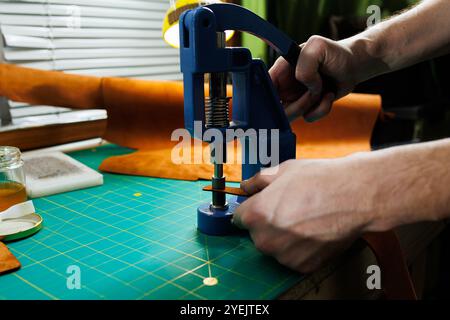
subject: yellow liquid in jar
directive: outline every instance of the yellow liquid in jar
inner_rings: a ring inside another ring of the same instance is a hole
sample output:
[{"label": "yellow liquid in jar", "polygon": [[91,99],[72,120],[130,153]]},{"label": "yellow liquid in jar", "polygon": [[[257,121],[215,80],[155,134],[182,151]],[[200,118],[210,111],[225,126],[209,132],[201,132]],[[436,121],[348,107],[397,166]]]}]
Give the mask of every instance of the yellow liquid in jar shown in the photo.
[{"label": "yellow liquid in jar", "polygon": [[24,185],[17,182],[8,181],[4,182],[0,182],[0,212],[1,212],[19,203],[27,201],[27,196],[26,189]]}]

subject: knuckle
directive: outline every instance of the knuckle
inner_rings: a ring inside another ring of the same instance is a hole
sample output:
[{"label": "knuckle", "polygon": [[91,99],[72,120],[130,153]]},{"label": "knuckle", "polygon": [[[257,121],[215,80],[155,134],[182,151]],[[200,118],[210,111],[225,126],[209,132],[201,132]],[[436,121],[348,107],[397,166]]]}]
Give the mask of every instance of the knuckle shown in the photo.
[{"label": "knuckle", "polygon": [[273,166],[266,168],[265,169],[261,171],[261,176],[262,174],[265,178],[265,184],[266,186],[273,182],[277,175],[281,167],[280,164],[273,163]]},{"label": "knuckle", "polygon": [[241,220],[244,225],[250,229],[252,229],[256,227],[262,223],[265,219],[265,212],[261,204],[260,204],[256,202],[252,204],[251,204],[246,214],[241,216]]},{"label": "knuckle", "polygon": [[261,181],[262,177],[262,176],[261,172],[259,172],[253,176],[249,181],[251,181],[253,183],[259,183]]},{"label": "knuckle", "polygon": [[306,47],[305,45],[305,50],[309,50],[310,49],[311,51],[324,50],[327,48],[327,43],[326,39],[320,36],[316,35],[312,36],[311,36],[307,42]]},{"label": "knuckle", "polygon": [[257,173],[252,177],[248,180],[246,181],[249,183],[253,184],[258,183],[261,175],[261,173],[259,172]]},{"label": "knuckle", "polygon": [[270,184],[271,180],[271,178],[270,171],[265,171],[262,175],[260,172],[259,177],[259,185],[263,187],[264,187]]},{"label": "knuckle", "polygon": [[245,191],[250,193],[251,190],[252,180],[245,180],[240,183],[240,187]]},{"label": "knuckle", "polygon": [[264,207],[263,204],[259,203],[256,203],[252,205],[252,216],[255,221],[260,222],[265,221],[266,211]]},{"label": "knuckle", "polygon": [[257,199],[260,201],[256,201],[252,204],[251,209],[252,212],[254,217],[258,219],[263,219],[265,218],[267,209],[266,208],[266,204],[261,200],[263,199]]}]

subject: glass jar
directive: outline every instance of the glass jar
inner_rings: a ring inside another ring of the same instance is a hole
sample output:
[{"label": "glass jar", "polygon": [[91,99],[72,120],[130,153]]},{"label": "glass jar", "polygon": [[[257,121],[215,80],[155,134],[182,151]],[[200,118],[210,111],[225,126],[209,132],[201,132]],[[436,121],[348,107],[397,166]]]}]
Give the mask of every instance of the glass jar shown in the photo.
[{"label": "glass jar", "polygon": [[21,157],[21,153],[18,148],[5,146],[0,146],[0,212],[5,210],[14,205],[27,201],[27,196],[25,184],[25,177],[23,165],[24,163]]}]

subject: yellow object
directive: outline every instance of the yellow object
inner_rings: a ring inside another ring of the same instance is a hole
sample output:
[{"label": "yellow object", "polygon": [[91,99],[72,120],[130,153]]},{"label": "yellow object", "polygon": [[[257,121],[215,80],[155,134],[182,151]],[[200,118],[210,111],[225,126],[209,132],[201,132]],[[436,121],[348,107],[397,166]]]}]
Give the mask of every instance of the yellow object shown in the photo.
[{"label": "yellow object", "polygon": [[23,168],[24,163],[22,159],[20,150],[18,148],[6,146],[1,146],[0,149],[0,212],[4,211],[14,205],[27,201],[27,195],[25,185],[25,176]]},{"label": "yellow object", "polygon": [[[203,1],[197,0],[178,0],[174,1],[171,1],[171,6],[167,12],[164,19],[162,31],[163,31],[163,37],[166,42],[173,47],[179,48],[180,37],[179,32],[179,19],[182,13],[188,10],[197,8],[197,7],[211,4],[216,3],[221,3],[224,1],[216,0],[207,0]],[[230,40],[234,36],[234,31],[226,31],[226,41]]]},{"label": "yellow object", "polygon": [[21,183],[10,181],[6,182],[0,181],[0,213],[6,210],[14,205],[27,201],[27,195],[25,186]]},{"label": "yellow object", "polygon": [[203,280],[204,285],[209,286],[214,286],[218,284],[218,279],[213,277],[208,277]]}]

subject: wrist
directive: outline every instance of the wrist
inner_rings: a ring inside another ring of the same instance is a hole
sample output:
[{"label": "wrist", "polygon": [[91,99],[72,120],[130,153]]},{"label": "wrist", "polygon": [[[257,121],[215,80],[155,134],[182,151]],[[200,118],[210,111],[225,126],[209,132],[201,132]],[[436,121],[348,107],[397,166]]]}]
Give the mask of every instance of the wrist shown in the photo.
[{"label": "wrist", "polygon": [[369,178],[372,182],[368,194],[373,210],[369,215],[365,232],[386,231],[402,225],[428,221],[435,221],[450,216],[450,192],[445,186],[450,184],[450,177],[448,160],[450,155],[450,139],[434,142],[388,149],[368,154],[369,159],[365,163],[366,169],[369,173]]},{"label": "wrist", "polygon": [[365,32],[347,39],[341,40],[340,43],[348,48],[352,54],[351,68],[355,78],[355,83],[360,83],[382,74],[389,72],[390,68],[386,62],[388,53],[383,41],[372,35]]}]

